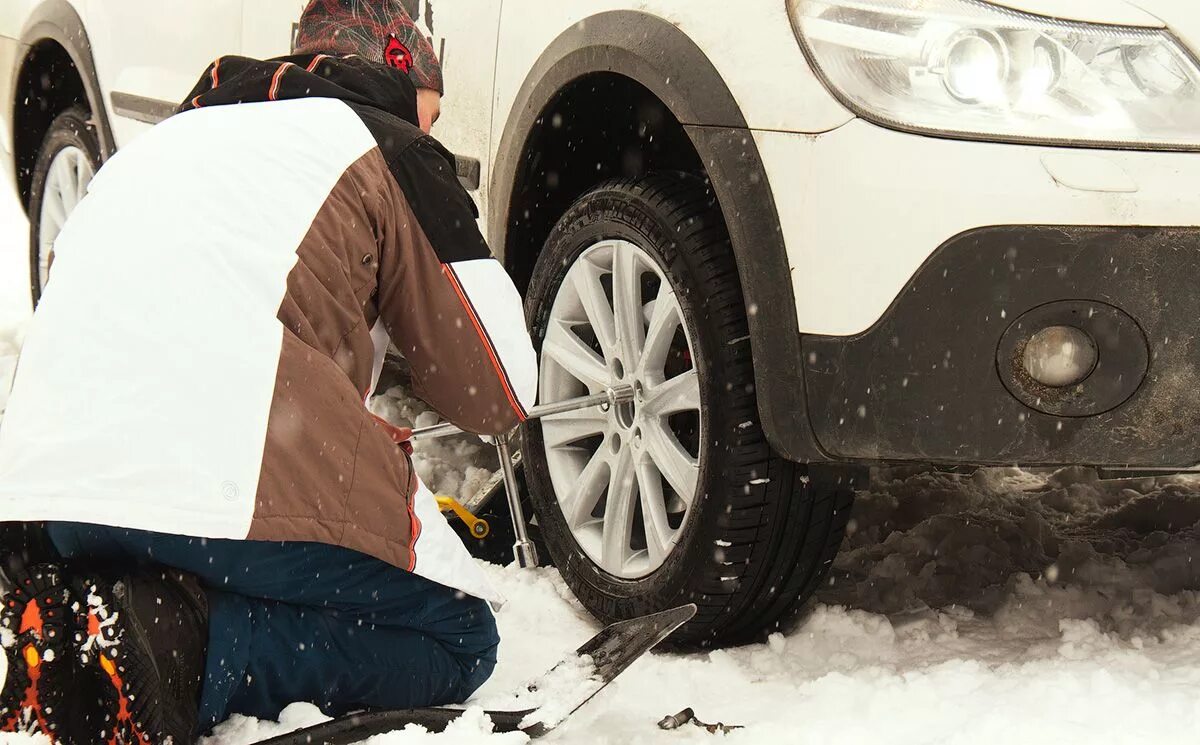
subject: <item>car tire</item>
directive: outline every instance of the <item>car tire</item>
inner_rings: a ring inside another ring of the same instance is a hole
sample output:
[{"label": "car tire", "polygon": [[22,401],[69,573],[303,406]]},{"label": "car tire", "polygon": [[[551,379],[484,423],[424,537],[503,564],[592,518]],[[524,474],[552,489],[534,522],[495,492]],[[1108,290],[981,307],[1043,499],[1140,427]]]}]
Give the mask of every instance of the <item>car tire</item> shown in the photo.
[{"label": "car tire", "polygon": [[58,115],[52,123],[42,144],[33,172],[30,208],[30,275],[32,300],[35,307],[40,299],[48,271],[47,241],[51,245],[70,212],[83,196],[92,177],[99,168],[101,160],[99,138],[90,114],[85,108],[75,106]]},{"label": "car tire", "polygon": [[[621,426],[653,416],[644,401],[623,415],[613,406],[605,413],[607,433],[564,445],[558,433],[574,431],[552,417],[525,426],[523,448],[529,491],[544,542],[569,587],[588,610],[605,622],[631,618],[694,601],[699,609],[695,618],[672,638],[686,646],[727,645],[760,639],[792,614],[825,577],[842,540],[854,494],[849,488],[826,488],[809,480],[806,467],[778,456],[768,443],[759,420],[746,307],[727,229],[709,183],[689,174],[666,173],[604,183],[580,198],[559,220],[536,263],[527,297],[527,316],[542,366],[541,403],[596,391],[581,380],[577,391],[555,388],[560,377],[558,325],[587,336],[595,357],[605,356],[599,333],[571,326],[573,266],[605,262],[597,247],[612,243],[613,268],[605,293],[615,318],[613,297],[629,291],[615,289],[618,251],[634,246],[658,265],[658,290],[653,270],[634,275],[640,289],[633,306],[643,306],[646,325],[652,325],[664,278],[673,289],[682,317],[673,344],[683,335],[699,385],[700,404],[695,436],[698,477],[689,506],[662,469],[642,484],[643,466],[634,466],[638,505],[629,509],[633,540],[626,541],[623,520],[606,539],[609,493],[619,492],[619,455],[607,455],[606,442],[615,448]],[[610,459],[608,486],[592,511],[571,508],[576,525],[567,524],[563,491],[572,505],[584,505],[584,475],[573,480],[570,464],[603,456]],[[662,514],[641,496],[662,490],[681,510],[672,550],[651,552],[648,513]],[[685,427],[668,418],[667,428],[680,444],[691,437]],[[553,471],[562,450],[577,461],[565,461],[566,475]],[[655,459],[648,444],[637,462]],[[645,537],[638,549],[638,514]],[[584,430],[599,426],[598,414]],[[646,571],[625,572],[630,565]],[[644,306],[649,292],[656,298]]]}]

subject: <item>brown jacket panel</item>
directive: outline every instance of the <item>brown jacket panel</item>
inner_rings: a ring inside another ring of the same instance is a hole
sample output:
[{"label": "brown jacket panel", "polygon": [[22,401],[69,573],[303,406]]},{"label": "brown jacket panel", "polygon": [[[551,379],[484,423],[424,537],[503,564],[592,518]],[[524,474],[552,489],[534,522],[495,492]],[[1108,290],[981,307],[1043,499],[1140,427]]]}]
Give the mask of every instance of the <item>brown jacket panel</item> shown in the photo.
[{"label": "brown jacket panel", "polygon": [[[415,392],[446,419],[467,430],[490,436],[506,432],[519,424],[524,415],[481,324],[455,278],[452,264],[440,258],[447,250],[435,248],[404,190],[393,180],[381,195],[379,220],[383,229],[379,273],[378,309],[393,341],[412,366]],[[450,190],[461,190],[456,181],[451,188],[433,173],[422,183],[422,199],[435,203],[436,219],[455,223],[460,230],[469,230],[483,246],[469,205]],[[438,189],[452,192],[440,200]],[[414,167],[419,170],[423,165],[419,159]]]}]

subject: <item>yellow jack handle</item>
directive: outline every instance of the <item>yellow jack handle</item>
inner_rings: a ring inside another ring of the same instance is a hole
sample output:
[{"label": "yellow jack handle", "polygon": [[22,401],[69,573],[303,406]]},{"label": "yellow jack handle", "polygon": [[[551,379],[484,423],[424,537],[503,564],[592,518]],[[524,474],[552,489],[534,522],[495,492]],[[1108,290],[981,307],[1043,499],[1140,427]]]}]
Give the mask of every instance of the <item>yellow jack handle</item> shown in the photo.
[{"label": "yellow jack handle", "polygon": [[478,539],[486,538],[490,533],[490,526],[487,520],[477,517],[456,499],[449,496],[437,496],[437,502],[442,512],[452,512],[460,518],[468,527],[472,536]]}]

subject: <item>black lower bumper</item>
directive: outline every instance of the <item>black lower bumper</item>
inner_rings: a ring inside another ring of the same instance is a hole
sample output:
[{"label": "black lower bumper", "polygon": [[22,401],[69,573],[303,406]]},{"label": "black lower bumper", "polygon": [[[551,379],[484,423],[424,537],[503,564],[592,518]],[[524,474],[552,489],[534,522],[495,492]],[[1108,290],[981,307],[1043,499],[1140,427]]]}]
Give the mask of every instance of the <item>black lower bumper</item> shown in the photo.
[{"label": "black lower bumper", "polygon": [[[810,422],[821,447],[834,458],[852,460],[917,460],[941,463],[1056,465],[1076,463],[1118,467],[1191,468],[1200,462],[1200,255],[1200,228],[994,227],[965,233],[942,245],[918,271],[880,322],[857,337],[804,336],[803,353]],[[1016,357],[1029,333],[1055,323],[1081,328],[1098,340],[1099,363],[1089,379],[1067,389],[1044,389],[1028,378]]]}]

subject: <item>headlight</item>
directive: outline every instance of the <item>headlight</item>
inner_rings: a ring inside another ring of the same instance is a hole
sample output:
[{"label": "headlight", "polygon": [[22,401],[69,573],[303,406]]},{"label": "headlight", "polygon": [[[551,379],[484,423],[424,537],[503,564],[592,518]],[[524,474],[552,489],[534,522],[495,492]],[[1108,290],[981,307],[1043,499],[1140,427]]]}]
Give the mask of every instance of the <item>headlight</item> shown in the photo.
[{"label": "headlight", "polygon": [[927,133],[986,139],[1173,149],[1200,148],[1200,68],[1191,54],[1166,30],[1068,22],[1001,8],[979,0],[787,0],[794,29],[811,62],[833,93],[858,115],[886,126]]}]

